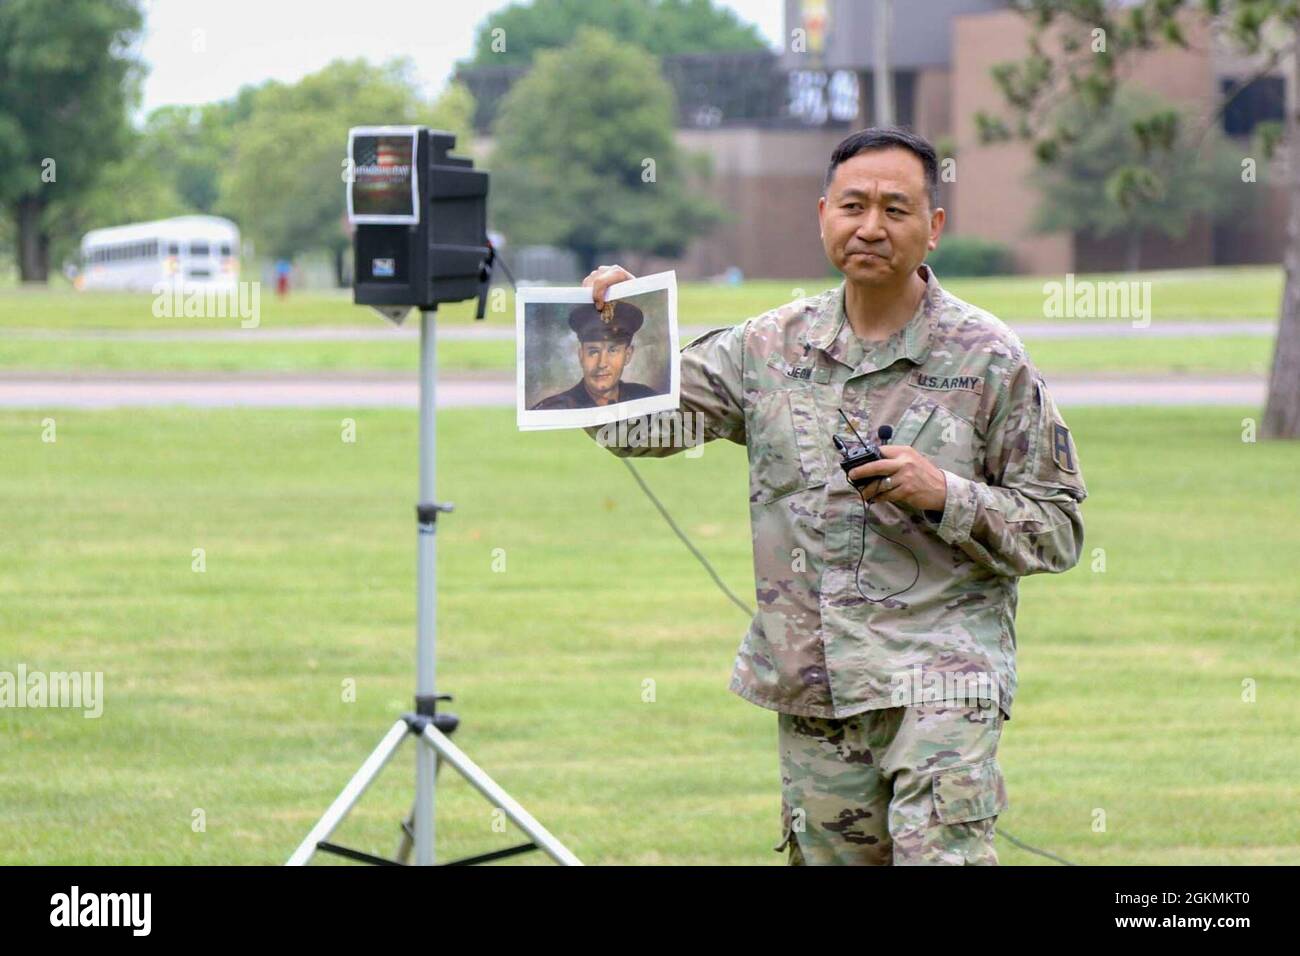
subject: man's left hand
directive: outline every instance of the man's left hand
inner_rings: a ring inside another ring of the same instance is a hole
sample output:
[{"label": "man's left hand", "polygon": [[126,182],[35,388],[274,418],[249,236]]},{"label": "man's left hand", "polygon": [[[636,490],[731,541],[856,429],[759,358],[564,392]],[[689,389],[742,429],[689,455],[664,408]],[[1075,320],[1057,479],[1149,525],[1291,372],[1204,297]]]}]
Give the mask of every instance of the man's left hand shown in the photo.
[{"label": "man's left hand", "polygon": [[888,502],[907,505],[920,510],[943,511],[946,501],[946,483],[944,472],[921,453],[906,445],[883,445],[879,447],[884,459],[855,467],[847,475],[852,480],[862,478],[881,478],[862,488],[870,502]]}]

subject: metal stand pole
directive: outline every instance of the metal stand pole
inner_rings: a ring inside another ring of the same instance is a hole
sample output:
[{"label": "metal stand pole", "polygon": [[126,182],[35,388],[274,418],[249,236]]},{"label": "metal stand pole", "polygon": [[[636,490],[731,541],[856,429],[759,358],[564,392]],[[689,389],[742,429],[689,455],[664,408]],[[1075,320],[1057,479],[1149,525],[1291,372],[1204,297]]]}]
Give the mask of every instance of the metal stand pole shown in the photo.
[{"label": "metal stand pole", "polygon": [[[402,715],[291,856],[287,865],[305,865],[318,849],[363,862],[378,864],[404,863],[413,845],[417,866],[435,863],[435,792],[440,760],[445,761],[528,836],[531,842],[445,864],[458,865],[486,862],[539,848],[562,866],[582,863],[447,737],[460,723],[454,714],[437,712],[437,701],[452,699],[436,691],[436,521],[439,512],[450,512],[454,506],[435,501],[436,447],[436,345],[434,309],[420,310],[419,497],[417,508],[417,668],[415,712]],[[405,823],[396,861],[329,843],[330,837],[409,734],[418,737],[414,804],[410,819]]]},{"label": "metal stand pole", "polygon": [[[436,618],[436,522],[438,507],[435,502],[436,450],[436,340],[433,310],[421,310],[419,434],[419,503],[417,510],[417,713],[434,713]],[[416,864],[431,865],[434,861],[434,831],[436,754],[422,747],[417,750],[415,814],[414,819]]]}]

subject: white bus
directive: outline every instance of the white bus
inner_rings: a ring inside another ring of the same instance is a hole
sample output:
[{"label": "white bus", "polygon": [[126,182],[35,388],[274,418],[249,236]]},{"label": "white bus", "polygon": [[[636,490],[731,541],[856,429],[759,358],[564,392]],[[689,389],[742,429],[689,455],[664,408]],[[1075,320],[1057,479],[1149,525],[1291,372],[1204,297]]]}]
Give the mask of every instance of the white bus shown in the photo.
[{"label": "white bus", "polygon": [[159,283],[178,284],[187,288],[208,289],[235,288],[238,282],[240,244],[239,231],[233,222],[219,217],[195,215],[93,230],[83,237],[80,248],[80,271],[75,285],[82,290],[152,291]]}]

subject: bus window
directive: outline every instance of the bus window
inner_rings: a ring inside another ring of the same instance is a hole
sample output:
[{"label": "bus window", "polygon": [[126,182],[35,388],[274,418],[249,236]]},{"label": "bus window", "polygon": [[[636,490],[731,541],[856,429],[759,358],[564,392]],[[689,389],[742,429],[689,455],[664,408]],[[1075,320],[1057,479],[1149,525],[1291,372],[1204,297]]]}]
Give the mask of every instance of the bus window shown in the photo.
[{"label": "bus window", "polygon": [[209,253],[209,245],[205,242],[191,242],[189,245],[189,252],[191,256],[207,256]]},{"label": "bus window", "polygon": [[178,256],[180,253],[180,247],[178,243],[173,242],[168,244],[167,249],[167,254],[170,256]]},{"label": "bus window", "polygon": [[231,245],[228,243],[222,243],[220,247],[220,252],[221,256],[225,257],[229,257],[231,254]]}]

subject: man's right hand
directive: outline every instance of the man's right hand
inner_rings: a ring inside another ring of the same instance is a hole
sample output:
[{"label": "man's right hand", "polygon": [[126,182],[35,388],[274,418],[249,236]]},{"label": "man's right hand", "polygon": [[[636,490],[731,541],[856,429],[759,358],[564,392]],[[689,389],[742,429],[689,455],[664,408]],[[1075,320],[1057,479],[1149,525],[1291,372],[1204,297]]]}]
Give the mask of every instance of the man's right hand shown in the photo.
[{"label": "man's right hand", "polygon": [[584,279],[583,286],[592,288],[594,304],[598,310],[603,308],[605,303],[604,296],[609,287],[615,284],[636,278],[618,264],[598,267]]}]

